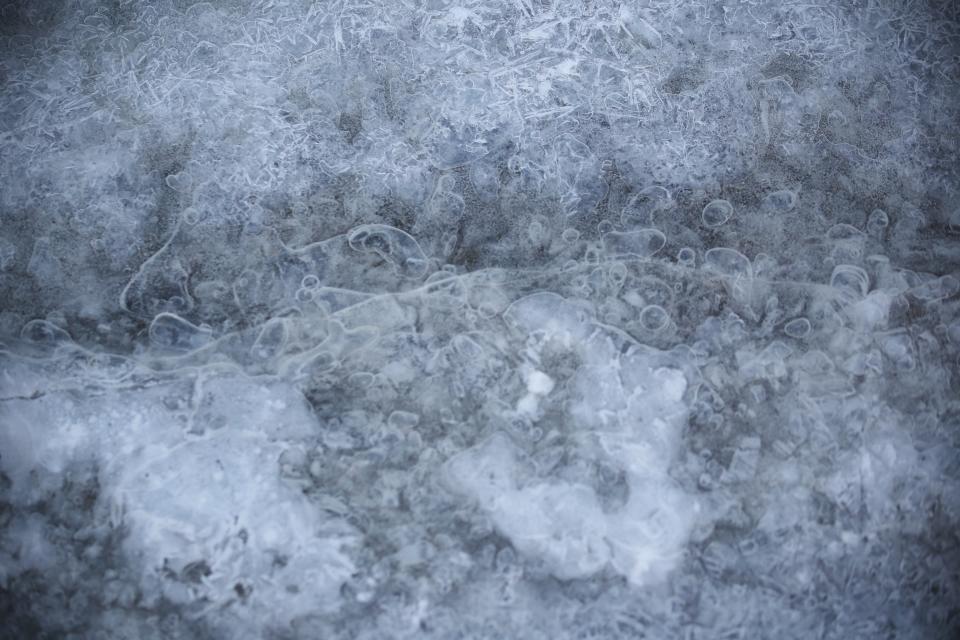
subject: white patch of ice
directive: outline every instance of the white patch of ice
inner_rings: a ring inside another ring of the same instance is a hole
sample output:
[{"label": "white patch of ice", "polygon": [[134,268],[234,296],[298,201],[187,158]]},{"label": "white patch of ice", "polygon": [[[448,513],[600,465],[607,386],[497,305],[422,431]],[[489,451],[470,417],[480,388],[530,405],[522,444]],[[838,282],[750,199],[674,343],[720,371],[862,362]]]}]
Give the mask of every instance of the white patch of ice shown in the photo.
[{"label": "white patch of ice", "polygon": [[553,390],[555,382],[548,375],[540,371],[534,370],[527,377],[527,389],[531,394],[538,395],[547,395]]},{"label": "white patch of ice", "polygon": [[[130,392],[114,392],[100,398],[78,399],[52,392],[34,399],[8,402],[0,429],[0,468],[14,483],[10,495],[24,504],[33,501],[39,488],[31,478],[31,470],[60,473],[70,464],[90,460],[100,468],[100,507],[111,512],[114,526],[125,525],[124,552],[140,569],[145,602],[162,596],[173,602],[208,601],[208,619],[235,638],[260,638],[267,628],[284,627],[299,616],[333,610],[340,604],[340,586],[355,571],[347,549],[355,543],[356,532],[341,520],[325,516],[296,488],[280,478],[278,460],[286,449],[313,431],[315,423],[303,398],[284,384],[262,384],[229,374],[194,385],[194,399],[182,396],[183,385],[165,384],[137,392],[137,402],[130,402]],[[26,529],[7,538],[20,541],[18,572],[52,562],[51,552],[39,532]],[[176,417],[199,411],[208,430],[197,436],[184,433],[191,422]],[[205,568],[194,580],[181,577],[192,566]]]},{"label": "white patch of ice", "polygon": [[[522,553],[543,563],[554,576],[563,579],[587,577],[608,566],[635,584],[650,584],[662,579],[676,565],[691,532],[699,507],[696,499],[678,488],[667,472],[678,448],[687,408],[683,398],[687,385],[685,375],[676,368],[657,366],[653,352],[631,351],[619,359],[602,347],[612,345],[612,338],[595,325],[592,339],[564,343],[581,352],[585,360],[605,364],[584,364],[574,374],[569,412],[582,440],[595,439],[604,455],[626,473],[630,494],[624,507],[605,513],[593,488],[575,482],[537,480],[530,465],[524,464],[521,450],[502,434],[453,457],[447,464],[445,477],[450,488],[476,501],[489,514],[495,526]],[[510,308],[528,332],[557,335],[560,318],[568,318],[565,335],[589,333],[569,303],[558,296],[529,296]],[[538,370],[525,371],[528,393],[518,404],[518,411],[535,410],[538,396],[551,392],[554,381]],[[596,352],[603,351],[608,357],[597,359]]]}]

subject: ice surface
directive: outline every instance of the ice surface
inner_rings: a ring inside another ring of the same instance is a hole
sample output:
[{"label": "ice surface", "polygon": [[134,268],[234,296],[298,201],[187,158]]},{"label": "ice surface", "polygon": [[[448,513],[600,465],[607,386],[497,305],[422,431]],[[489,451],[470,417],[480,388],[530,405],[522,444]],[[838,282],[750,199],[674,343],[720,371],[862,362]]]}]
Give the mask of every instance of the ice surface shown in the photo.
[{"label": "ice surface", "polygon": [[652,257],[658,253],[666,243],[666,239],[663,233],[655,229],[642,229],[626,232],[618,232],[614,231],[604,234],[603,239],[605,249],[609,255],[617,257],[627,257],[643,259]]},{"label": "ice surface", "polygon": [[[653,368],[651,361],[639,354],[609,361],[600,356],[605,365],[586,364],[572,374],[573,395],[569,410],[578,438],[598,444],[597,455],[624,469],[630,498],[619,510],[605,513],[594,491],[580,483],[535,481],[533,469],[522,469],[520,453],[502,433],[454,458],[448,465],[449,484],[478,502],[488,513],[495,525],[521,552],[542,561],[550,573],[561,579],[588,577],[608,566],[637,585],[659,580],[677,563],[698,507],[696,499],[683,493],[666,474],[679,442],[678,435],[686,409],[683,400],[686,383],[682,373],[674,369]],[[526,330],[549,337],[559,333],[555,320],[565,312],[575,316],[576,326],[585,322],[560,296],[536,294],[515,303],[508,312],[523,317]],[[549,394],[555,383],[539,370],[527,374],[528,398]],[[563,348],[592,351],[579,356],[585,360],[598,359],[597,351],[589,346],[598,334],[590,340],[566,341]],[[594,330],[602,335],[603,330],[594,324]]]},{"label": "ice surface", "polygon": [[532,638],[954,638],[960,626],[958,402],[960,359],[960,238],[958,4],[946,2],[646,1],[424,0],[36,1],[0,7],[0,638]]},{"label": "ice surface", "polygon": [[[3,471],[12,482],[11,494],[18,503],[33,504],[36,488],[26,467],[48,473],[62,472],[80,460],[95,460],[100,469],[101,494],[95,499],[107,525],[127,532],[120,552],[139,572],[138,586],[147,598],[164,598],[181,605],[199,601],[232,637],[259,637],[265,628],[287,624],[298,616],[336,606],[341,585],[355,568],[342,549],[355,542],[356,531],[340,519],[322,516],[294,486],[286,485],[276,472],[281,453],[310,435],[304,430],[310,419],[305,401],[295,393],[229,376],[195,382],[196,402],[175,400],[179,384],[160,385],[130,404],[130,391],[117,391],[106,398],[109,409],[102,413],[83,401],[66,398],[37,403],[20,400],[7,409],[3,429]],[[20,543],[16,571],[55,566],[56,553],[40,558],[46,532],[35,522],[36,533]],[[235,609],[241,600],[253,617],[236,619]],[[117,457],[100,457],[103,450],[117,451]]]},{"label": "ice surface", "polygon": [[733,214],[733,206],[729,201],[722,199],[717,199],[709,202],[703,209],[701,213],[701,219],[704,225],[711,228],[718,227],[729,221]]},{"label": "ice surface", "polygon": [[424,274],[427,268],[426,257],[414,238],[401,230],[385,225],[363,225],[350,231],[348,239],[351,248],[358,251],[373,252],[391,263],[402,273],[410,277],[417,277]]},{"label": "ice surface", "polygon": [[706,266],[720,274],[736,281],[741,280],[750,280],[753,275],[753,270],[749,260],[743,254],[736,250],[723,247],[716,247],[707,251],[704,258]]}]

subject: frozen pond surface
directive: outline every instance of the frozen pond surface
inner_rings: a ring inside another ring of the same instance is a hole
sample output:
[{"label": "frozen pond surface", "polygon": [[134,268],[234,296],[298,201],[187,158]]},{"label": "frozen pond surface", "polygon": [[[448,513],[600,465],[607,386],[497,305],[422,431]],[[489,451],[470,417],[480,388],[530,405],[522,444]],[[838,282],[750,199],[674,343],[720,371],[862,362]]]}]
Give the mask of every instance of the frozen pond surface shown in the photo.
[{"label": "frozen pond surface", "polygon": [[960,13],[951,3],[855,0],[841,2],[449,0],[150,2],[12,2],[0,17],[0,638],[287,639],[476,638],[515,639],[954,638],[960,630],[960,91]]}]

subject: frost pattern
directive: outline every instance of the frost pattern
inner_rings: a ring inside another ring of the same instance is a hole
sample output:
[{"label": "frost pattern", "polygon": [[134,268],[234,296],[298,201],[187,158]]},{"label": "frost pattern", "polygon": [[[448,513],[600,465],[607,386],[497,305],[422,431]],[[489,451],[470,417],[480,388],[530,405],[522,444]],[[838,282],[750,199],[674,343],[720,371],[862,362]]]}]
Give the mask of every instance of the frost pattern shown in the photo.
[{"label": "frost pattern", "polygon": [[153,638],[953,638],[960,626],[957,529],[960,501],[956,429],[960,336],[957,4],[898,0],[880,2],[436,0],[35,1],[0,8],[0,633],[0,637]]}]

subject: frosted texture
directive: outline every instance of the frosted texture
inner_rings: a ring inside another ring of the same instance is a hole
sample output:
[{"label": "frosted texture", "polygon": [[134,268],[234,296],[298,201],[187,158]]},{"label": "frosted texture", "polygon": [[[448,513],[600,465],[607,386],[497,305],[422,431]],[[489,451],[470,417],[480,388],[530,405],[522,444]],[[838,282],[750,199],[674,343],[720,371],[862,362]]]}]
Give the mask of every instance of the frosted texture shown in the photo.
[{"label": "frosted texture", "polygon": [[0,6],[0,638],[375,639],[955,638],[960,632],[960,178],[960,17],[956,3],[906,0],[779,1],[307,0],[36,0]]}]

